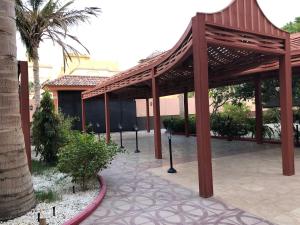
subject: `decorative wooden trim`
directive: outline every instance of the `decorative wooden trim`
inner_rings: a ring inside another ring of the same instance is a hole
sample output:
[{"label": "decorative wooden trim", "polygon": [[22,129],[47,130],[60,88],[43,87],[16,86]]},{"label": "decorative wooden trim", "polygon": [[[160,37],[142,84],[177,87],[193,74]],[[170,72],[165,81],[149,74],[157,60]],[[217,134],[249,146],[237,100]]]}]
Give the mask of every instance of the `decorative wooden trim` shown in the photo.
[{"label": "decorative wooden trim", "polygon": [[287,32],[284,31],[278,28],[270,22],[263,12],[260,8],[256,0],[233,0],[231,4],[224,9],[219,12],[215,13],[211,13],[203,14],[205,18],[205,23],[215,25],[221,26],[230,29],[239,30],[243,32],[253,33],[262,35],[270,37],[274,37],[278,38],[285,39]]},{"label": "decorative wooden trim", "polygon": [[91,89],[96,86],[51,86],[46,85],[42,88],[45,90],[48,90],[52,92],[55,91],[86,91]]},{"label": "decorative wooden trim", "polygon": [[206,37],[208,44],[219,46],[227,46],[233,48],[253,51],[258,52],[267,53],[280,54],[284,54],[284,48],[285,48],[283,39],[277,39],[268,37],[268,38],[255,34],[251,34],[234,30],[225,29],[221,27],[207,25],[205,31]]}]

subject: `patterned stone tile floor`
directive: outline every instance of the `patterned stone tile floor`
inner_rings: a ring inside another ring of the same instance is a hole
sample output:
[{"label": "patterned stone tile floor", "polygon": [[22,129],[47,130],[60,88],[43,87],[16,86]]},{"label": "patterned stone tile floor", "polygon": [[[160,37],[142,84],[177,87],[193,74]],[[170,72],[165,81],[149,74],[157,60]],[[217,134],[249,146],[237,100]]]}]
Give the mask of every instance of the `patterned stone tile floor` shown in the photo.
[{"label": "patterned stone tile floor", "polygon": [[[124,133],[124,145],[128,149],[128,153],[121,155],[114,160],[109,168],[101,172],[108,185],[108,189],[106,197],[98,209],[81,224],[87,225],[128,225],[176,225],[199,225],[267,225],[272,223],[237,208],[232,207],[214,198],[206,199],[200,198],[196,192],[155,175],[147,170],[153,168],[162,167],[168,165],[168,161],[167,148],[163,148],[163,160],[155,160],[153,153],[153,134],[148,134],[141,132],[139,141],[141,153],[137,154],[133,153],[135,146],[134,134],[130,133]],[[178,136],[173,138],[174,158],[175,164],[179,163],[195,161],[196,156],[194,138],[186,138]],[[216,158],[234,154],[241,154],[241,146],[233,145],[218,140],[213,142],[213,157]],[[259,151],[270,148],[271,146],[266,145],[261,149],[248,148],[246,152]],[[166,135],[162,135],[163,146],[167,146],[167,140]],[[118,142],[118,134],[113,134],[112,138]],[[247,143],[251,146],[253,143]]]}]

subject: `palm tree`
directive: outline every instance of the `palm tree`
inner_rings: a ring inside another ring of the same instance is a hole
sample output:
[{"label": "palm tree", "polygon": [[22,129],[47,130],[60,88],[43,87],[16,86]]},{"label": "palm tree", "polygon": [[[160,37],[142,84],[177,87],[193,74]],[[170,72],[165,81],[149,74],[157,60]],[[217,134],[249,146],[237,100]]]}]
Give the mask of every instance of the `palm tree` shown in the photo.
[{"label": "palm tree", "polygon": [[16,46],[16,38],[15,9],[14,11],[15,1],[11,0],[0,0],[0,86],[0,170],[0,220],[4,220],[16,217],[25,213],[35,205],[35,201],[31,177],[27,163],[27,158],[25,152],[24,139],[21,127],[21,121],[19,107],[18,80],[17,75]]},{"label": "palm tree", "polygon": [[40,100],[39,62],[39,55],[38,50],[41,42],[45,39],[49,39],[62,48],[64,57],[64,63],[66,63],[68,57],[71,61],[70,52],[77,54],[79,54],[78,50],[67,43],[67,40],[74,41],[81,46],[88,52],[88,51],[84,46],[77,38],[77,37],[69,33],[69,28],[75,25],[79,25],[81,23],[88,22],[91,16],[96,16],[100,13],[100,9],[96,7],[87,7],[81,10],[71,9],[69,8],[74,4],[74,0],[65,1],[57,0],[27,0],[25,5],[22,0],[16,0],[16,18],[17,28],[20,34],[22,41],[25,45],[29,59],[33,61],[34,87],[34,94],[36,106],[39,106]]}]

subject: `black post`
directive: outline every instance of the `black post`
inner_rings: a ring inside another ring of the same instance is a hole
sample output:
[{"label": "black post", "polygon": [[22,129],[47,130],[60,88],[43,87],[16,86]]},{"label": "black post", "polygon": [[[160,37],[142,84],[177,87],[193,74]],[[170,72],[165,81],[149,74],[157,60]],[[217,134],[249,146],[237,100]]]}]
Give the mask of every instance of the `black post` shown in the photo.
[{"label": "black post", "polygon": [[98,138],[100,142],[100,124],[98,123],[96,123],[96,127],[98,128]]},{"label": "black post", "polygon": [[177,171],[173,168],[173,164],[172,151],[172,144],[171,137],[172,139],[171,134],[172,136],[171,131],[169,131],[168,139],[169,145],[170,162],[170,167],[167,172],[170,173],[177,173]]},{"label": "black post", "polygon": [[40,213],[38,213],[38,216],[37,221],[40,222]]},{"label": "black post", "polygon": [[140,150],[138,148],[138,129],[137,125],[134,125],[134,129],[136,133],[136,148],[135,153],[140,153]]},{"label": "black post", "polygon": [[73,186],[72,188],[74,195],[75,193],[75,186]]},{"label": "black post", "polygon": [[56,216],[55,209],[55,205],[53,208],[53,216]]},{"label": "black post", "polygon": [[119,125],[118,128],[119,126],[120,136],[120,148],[124,148],[123,144],[122,135],[122,126],[120,123]]}]

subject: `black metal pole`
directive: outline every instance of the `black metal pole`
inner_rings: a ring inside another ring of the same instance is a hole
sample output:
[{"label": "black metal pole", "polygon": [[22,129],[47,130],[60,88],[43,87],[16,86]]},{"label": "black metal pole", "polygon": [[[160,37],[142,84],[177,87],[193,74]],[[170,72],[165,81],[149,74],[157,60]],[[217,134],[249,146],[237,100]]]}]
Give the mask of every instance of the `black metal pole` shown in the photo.
[{"label": "black metal pole", "polygon": [[297,124],[296,127],[296,146],[299,146],[299,128]]},{"label": "black metal pole", "polygon": [[169,143],[169,147],[170,161],[170,167],[168,171],[168,173],[176,173],[177,171],[173,168],[173,164],[172,151],[171,134],[168,138]]},{"label": "black metal pole", "polygon": [[135,153],[140,153],[140,150],[138,148],[138,129],[134,130],[136,131],[136,148]]},{"label": "black metal pole", "polygon": [[98,123],[96,124],[98,135],[98,139],[100,142],[101,137],[100,132],[100,124]]},{"label": "black metal pole", "polygon": [[124,148],[122,138],[122,130],[120,128],[120,147],[123,148]]}]

